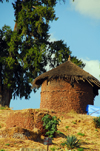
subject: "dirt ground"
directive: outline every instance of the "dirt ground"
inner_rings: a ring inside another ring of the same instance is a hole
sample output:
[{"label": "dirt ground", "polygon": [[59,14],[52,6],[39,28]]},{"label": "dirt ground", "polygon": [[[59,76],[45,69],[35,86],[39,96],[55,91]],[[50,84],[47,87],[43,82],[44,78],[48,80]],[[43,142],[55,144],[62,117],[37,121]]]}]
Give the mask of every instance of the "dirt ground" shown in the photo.
[{"label": "dirt ground", "polygon": [[[62,143],[66,141],[66,136],[69,135],[69,136],[74,135],[76,136],[79,141],[80,139],[81,144],[80,148],[83,148],[84,151],[100,151],[100,129],[96,129],[94,125],[93,120],[94,117],[84,114],[78,114],[73,111],[69,112],[71,113],[51,113],[51,116],[55,116],[61,120],[62,121],[58,123],[61,125],[57,126],[58,130],[62,133],[57,134],[55,138],[52,141],[52,145],[49,145],[49,151],[51,150],[54,151],[54,149],[57,150],[65,150],[67,151],[67,146],[61,146],[61,142]],[[0,134],[0,151],[20,151],[20,148],[27,148],[42,149],[46,149],[47,151],[47,145],[44,145],[44,136],[41,136],[41,140],[39,141],[28,140],[21,138],[23,139],[18,139],[10,137],[2,137]],[[10,110],[0,110],[0,132],[4,130],[6,130],[6,123],[7,117],[11,114],[9,113],[14,113],[18,112],[18,110],[14,110],[8,109]],[[77,151],[78,149],[74,148],[76,149],[72,149],[72,151]],[[20,112],[24,112],[24,110],[19,110]],[[34,109],[39,111],[41,109]],[[26,108],[25,110],[27,110]]]}]

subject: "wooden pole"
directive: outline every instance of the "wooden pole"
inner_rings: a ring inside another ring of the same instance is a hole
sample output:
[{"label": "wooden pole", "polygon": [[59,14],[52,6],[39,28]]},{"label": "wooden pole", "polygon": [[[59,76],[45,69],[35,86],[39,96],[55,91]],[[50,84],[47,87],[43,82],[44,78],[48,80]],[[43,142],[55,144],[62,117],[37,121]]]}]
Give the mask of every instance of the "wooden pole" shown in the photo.
[{"label": "wooden pole", "polygon": [[47,151],[48,151],[49,147],[49,145],[47,145]]},{"label": "wooden pole", "polygon": [[70,54],[68,60],[69,62],[70,60]]}]

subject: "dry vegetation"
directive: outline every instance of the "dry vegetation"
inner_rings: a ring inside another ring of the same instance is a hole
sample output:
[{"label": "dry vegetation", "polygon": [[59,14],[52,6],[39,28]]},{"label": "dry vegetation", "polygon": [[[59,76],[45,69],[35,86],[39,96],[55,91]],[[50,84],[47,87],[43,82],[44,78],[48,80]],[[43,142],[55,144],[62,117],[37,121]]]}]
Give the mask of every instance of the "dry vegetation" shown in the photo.
[{"label": "dry vegetation", "polygon": [[[55,137],[53,141],[52,139],[52,145],[49,146],[49,150],[51,150],[53,151],[55,147],[55,150],[65,150],[67,151],[67,146],[64,146],[64,147],[60,145],[61,143],[66,141],[66,140],[65,136],[70,135],[68,136],[74,135],[76,136],[79,141],[80,139],[81,144],[80,148],[83,148],[84,151],[100,151],[100,129],[96,129],[93,122],[93,118],[95,118],[96,117],[92,117],[85,114],[78,114],[72,111],[69,113],[58,113],[54,114],[54,113],[50,114],[53,116],[55,115],[55,116],[60,118],[61,122],[59,122],[58,131],[63,132],[59,134],[57,134],[56,139]],[[13,138],[2,138],[1,136],[0,141],[0,151],[19,151],[21,147],[32,148],[36,149],[39,148],[47,149],[47,146],[43,144],[43,141],[38,142],[30,140],[17,139]],[[10,109],[5,109],[7,110],[0,110],[0,131],[5,129],[6,125],[5,122],[10,113],[16,112],[18,112]],[[41,139],[44,140],[44,136],[41,136]],[[72,149],[72,151],[77,151],[77,149]],[[21,110],[22,112],[25,110]]]}]

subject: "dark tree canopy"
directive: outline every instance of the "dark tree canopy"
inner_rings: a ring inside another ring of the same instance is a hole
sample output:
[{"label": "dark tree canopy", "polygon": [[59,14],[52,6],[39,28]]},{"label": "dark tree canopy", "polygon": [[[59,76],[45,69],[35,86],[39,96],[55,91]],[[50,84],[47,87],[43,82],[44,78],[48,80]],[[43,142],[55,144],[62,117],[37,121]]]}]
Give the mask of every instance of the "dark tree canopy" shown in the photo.
[{"label": "dark tree canopy", "polygon": [[[22,98],[24,95],[26,99],[29,98],[29,94],[31,93],[31,82],[39,75],[45,72],[46,72],[46,67],[49,62],[50,67],[53,68],[57,66],[66,61],[71,53],[70,49],[62,40],[51,42],[49,40],[50,37],[49,30],[50,29],[49,22],[58,19],[55,14],[54,6],[56,5],[57,1],[58,0],[22,0],[16,0],[13,4],[13,5],[15,12],[15,27],[13,32],[10,27],[5,25],[0,31],[0,69],[1,73],[0,74],[1,84],[7,86],[7,88],[11,90],[14,97],[20,96],[18,97]],[[71,61],[75,63],[82,68],[85,66],[83,62],[75,57],[76,56],[71,56]],[[35,88],[34,91],[35,93]]]}]

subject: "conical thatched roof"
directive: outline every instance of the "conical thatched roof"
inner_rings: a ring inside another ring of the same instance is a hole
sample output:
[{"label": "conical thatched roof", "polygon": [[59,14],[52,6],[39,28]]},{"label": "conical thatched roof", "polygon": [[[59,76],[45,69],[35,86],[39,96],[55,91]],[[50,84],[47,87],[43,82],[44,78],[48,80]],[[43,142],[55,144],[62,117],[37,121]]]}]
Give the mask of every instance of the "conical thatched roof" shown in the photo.
[{"label": "conical thatched roof", "polygon": [[51,80],[55,78],[61,78],[66,79],[70,78],[71,82],[74,82],[75,81],[79,83],[78,81],[81,80],[85,82],[86,81],[92,86],[96,86],[99,90],[100,88],[100,81],[98,80],[93,76],[76,65],[69,60],[55,68],[49,71],[42,74],[35,79],[32,84],[34,88],[35,87],[40,87],[44,80]]}]

